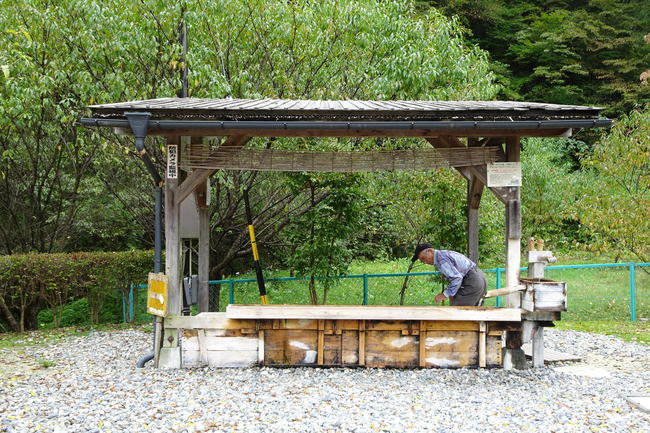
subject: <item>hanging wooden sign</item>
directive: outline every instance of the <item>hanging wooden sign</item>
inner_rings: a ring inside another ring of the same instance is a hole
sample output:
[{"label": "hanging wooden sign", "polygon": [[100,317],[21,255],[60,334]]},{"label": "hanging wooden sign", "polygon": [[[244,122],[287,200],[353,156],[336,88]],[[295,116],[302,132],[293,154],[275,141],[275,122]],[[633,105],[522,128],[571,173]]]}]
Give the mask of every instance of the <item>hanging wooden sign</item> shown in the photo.
[{"label": "hanging wooden sign", "polygon": [[167,148],[168,153],[167,162],[167,173],[166,177],[172,179],[178,178],[178,145],[168,145]]},{"label": "hanging wooden sign", "polygon": [[521,162],[495,162],[487,164],[487,187],[520,187],[522,183],[521,166]]}]

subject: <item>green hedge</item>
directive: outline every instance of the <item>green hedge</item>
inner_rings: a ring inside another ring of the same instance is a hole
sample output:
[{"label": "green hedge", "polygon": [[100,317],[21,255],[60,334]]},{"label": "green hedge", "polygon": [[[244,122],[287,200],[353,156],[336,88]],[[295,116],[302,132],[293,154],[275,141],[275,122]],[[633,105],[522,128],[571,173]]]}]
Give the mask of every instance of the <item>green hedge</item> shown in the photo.
[{"label": "green hedge", "polygon": [[130,283],[139,284],[146,283],[147,275],[153,268],[153,251],[128,251],[126,252],[103,252],[60,254],[35,254],[0,256],[0,315],[11,330],[19,332],[37,328],[37,316],[40,311],[46,309],[52,312],[54,326],[60,326],[63,308],[66,304],[83,298],[87,299],[91,323],[98,323],[103,305],[119,290],[126,291]]}]

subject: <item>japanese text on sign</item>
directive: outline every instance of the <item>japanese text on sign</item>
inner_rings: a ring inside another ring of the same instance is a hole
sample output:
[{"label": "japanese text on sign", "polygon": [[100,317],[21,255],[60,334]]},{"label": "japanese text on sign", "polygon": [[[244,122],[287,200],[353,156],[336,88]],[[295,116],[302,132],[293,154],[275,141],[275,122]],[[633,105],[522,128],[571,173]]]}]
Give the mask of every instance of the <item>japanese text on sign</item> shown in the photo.
[{"label": "japanese text on sign", "polygon": [[495,163],[487,164],[487,187],[520,187],[522,182],[521,169],[521,162],[497,162]]},{"label": "japanese text on sign", "polygon": [[168,152],[167,165],[167,178],[174,179],[178,178],[178,145],[167,145]]}]

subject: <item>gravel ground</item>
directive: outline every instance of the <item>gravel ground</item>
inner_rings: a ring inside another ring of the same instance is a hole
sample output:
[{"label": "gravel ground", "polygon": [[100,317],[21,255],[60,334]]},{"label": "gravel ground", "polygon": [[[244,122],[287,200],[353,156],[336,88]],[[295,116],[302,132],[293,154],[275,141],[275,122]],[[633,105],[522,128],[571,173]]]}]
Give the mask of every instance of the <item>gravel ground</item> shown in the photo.
[{"label": "gravel ground", "polygon": [[[69,337],[60,343],[0,350],[0,432],[370,432],[650,432],[650,414],[633,407],[624,399],[628,395],[650,395],[650,347],[621,341],[612,337],[570,331],[546,330],[547,347],[583,356],[586,362],[519,371],[476,369],[438,370],[273,368],[164,370],[135,369],[135,361],[150,348],[151,335],[137,330],[94,332],[84,337]],[[587,366],[590,370],[608,373],[607,377],[588,377],[562,372],[561,367],[571,365]],[[55,364],[44,369],[44,360]]]}]

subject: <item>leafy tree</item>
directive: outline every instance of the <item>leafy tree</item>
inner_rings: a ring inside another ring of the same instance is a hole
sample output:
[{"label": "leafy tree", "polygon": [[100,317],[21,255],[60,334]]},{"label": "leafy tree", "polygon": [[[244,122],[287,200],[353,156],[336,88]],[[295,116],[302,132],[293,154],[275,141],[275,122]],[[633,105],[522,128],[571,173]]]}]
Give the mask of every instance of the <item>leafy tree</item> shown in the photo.
[{"label": "leafy tree", "polygon": [[[484,52],[465,43],[459,24],[433,10],[419,16],[407,0],[343,2],[332,0],[313,2],[214,0],[160,2],[153,0],[124,4],[115,0],[64,0],[56,2],[2,0],[0,19],[3,28],[0,85],[0,121],[3,131],[0,167],[4,191],[0,204],[0,216],[12,221],[1,237],[0,249],[5,253],[146,246],[151,238],[152,200],[148,177],[138,162],[130,138],[114,136],[111,131],[84,129],[75,124],[88,104],[171,96],[180,88],[179,71],[188,67],[190,97],[245,97],[395,99],[490,99],[496,92]],[[243,186],[249,186],[261,244],[278,245],[288,238],[280,235],[295,217],[325,218],[328,197],[333,193],[328,186],[317,182],[313,204],[309,175],[296,185],[296,177],[278,174],[219,172],[212,187],[213,277],[230,269],[237,260],[248,255],[240,192]],[[417,145],[412,141],[368,140],[255,140],[251,146],[343,149]],[[190,44],[187,62],[181,60],[177,29],[182,17],[188,23]],[[161,168],[164,163],[161,141],[150,138],[147,147]],[[355,188],[361,188],[364,178],[331,175],[332,183],[352,181]]]},{"label": "leafy tree", "polygon": [[488,51],[495,62],[493,68],[500,84],[505,85],[500,97],[559,103],[603,105],[608,115],[618,115],[650,100],[650,88],[640,85],[639,76],[650,63],[650,47],[643,43],[643,36],[647,34],[650,15],[646,0],[578,0],[542,1],[518,0],[514,1],[472,2],[464,0],[438,0],[421,3],[436,6],[449,16],[459,16],[461,21],[472,33],[472,40]]},{"label": "leafy tree", "polygon": [[650,261],[650,106],[642,111],[634,111],[620,119],[611,130],[598,144],[592,156],[585,160],[585,165],[595,171],[591,188],[580,203],[580,211],[584,224],[595,233],[592,246],[601,249],[609,249],[621,253],[631,253],[644,262]]}]

